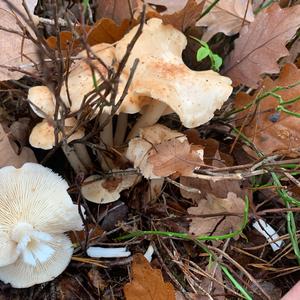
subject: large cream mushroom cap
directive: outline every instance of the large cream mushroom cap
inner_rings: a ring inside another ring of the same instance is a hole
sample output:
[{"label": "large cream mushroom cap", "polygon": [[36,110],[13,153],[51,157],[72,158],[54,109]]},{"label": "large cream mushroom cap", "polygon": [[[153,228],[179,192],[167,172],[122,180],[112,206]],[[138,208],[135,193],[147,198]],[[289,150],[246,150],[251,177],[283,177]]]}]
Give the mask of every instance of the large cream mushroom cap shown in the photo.
[{"label": "large cream mushroom cap", "polygon": [[[86,62],[87,56],[85,49],[84,51],[80,52],[77,57],[80,58],[71,69],[71,70],[68,76],[67,83],[65,81],[62,87],[60,96],[63,102],[70,108],[71,112],[77,112],[81,107],[85,95],[94,90],[95,88],[91,69],[90,65]],[[114,50],[115,48],[109,44],[103,43],[91,47],[91,50],[99,57],[100,57],[107,67],[111,67],[115,59]],[[95,79],[99,85],[102,81],[99,71],[104,77],[107,77],[108,71],[101,63],[95,59],[91,61],[95,69]],[[71,102],[71,107],[67,93],[67,86]]]},{"label": "large cream mushroom cap", "polygon": [[[43,121],[39,123],[33,128],[29,138],[29,142],[33,147],[48,150],[52,149],[55,145],[55,137],[54,128],[52,124],[48,120],[44,119]],[[72,131],[76,124],[76,118],[66,118],[65,121],[65,133],[68,134]],[[84,129],[79,127],[67,140],[68,143],[74,140],[82,138],[84,135]],[[58,141],[61,141],[62,137],[61,131],[58,136]]]},{"label": "large cream mushroom cap", "polygon": [[88,200],[95,203],[101,204],[105,204],[110,203],[116,201],[120,198],[120,193],[124,190],[128,189],[139,181],[139,176],[135,174],[127,174],[125,175],[120,175],[108,178],[101,179],[100,175],[93,175],[86,178],[82,186],[81,191],[83,196]]},{"label": "large cream mushroom cap", "polygon": [[67,192],[68,183],[49,169],[37,164],[26,163],[19,169],[10,166],[0,169],[0,250],[0,279],[14,287],[23,288],[50,280],[59,275],[69,263],[72,253],[71,241],[62,233],[72,230],[82,230],[82,222],[78,212],[78,207],[72,201]]},{"label": "large cream mushroom cap", "polygon": [[[119,112],[132,113],[139,112],[145,105],[149,105],[152,99],[156,99],[170,107],[179,117],[184,126],[189,128],[196,127],[209,121],[213,116],[214,111],[220,108],[230,95],[232,91],[231,80],[227,77],[222,76],[213,71],[194,71],[188,68],[184,63],[181,56],[187,42],[185,36],[179,31],[170,25],[164,25],[160,19],[151,19],[145,24],[143,32],[137,41],[131,53],[121,82],[121,86],[126,83],[126,76],[136,57],[140,60],[127,96],[120,107]],[[116,45],[116,57],[119,61],[126,51],[127,45],[136,32],[137,28],[136,26]]]},{"label": "large cream mushroom cap", "polygon": [[53,94],[47,86],[34,86],[29,89],[28,94],[28,99],[30,102],[30,106],[32,109],[39,117],[44,118],[47,116],[53,116],[55,112],[55,98]]}]

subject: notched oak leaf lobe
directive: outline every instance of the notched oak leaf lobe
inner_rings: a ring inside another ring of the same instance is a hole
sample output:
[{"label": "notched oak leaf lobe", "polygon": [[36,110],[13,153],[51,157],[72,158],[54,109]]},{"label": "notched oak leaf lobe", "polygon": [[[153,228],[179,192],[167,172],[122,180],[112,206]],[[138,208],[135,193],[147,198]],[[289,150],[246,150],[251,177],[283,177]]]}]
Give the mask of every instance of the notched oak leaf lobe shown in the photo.
[{"label": "notched oak leaf lobe", "polygon": [[256,17],[255,21],[241,30],[239,38],[235,42],[235,47],[228,57],[225,61],[223,73],[231,78],[235,85],[242,84],[256,89],[263,73],[266,74],[278,73],[280,70],[277,63],[278,59],[289,54],[285,45],[295,34],[300,25],[300,5],[296,5],[282,10],[277,3],[260,12]]},{"label": "notched oak leaf lobe", "polygon": [[146,259],[142,254],[135,254],[133,258],[132,267],[132,274],[133,280],[129,283],[124,286],[124,292],[126,300],[165,300],[175,300],[175,291],[173,285],[169,283],[164,282],[161,271],[158,269],[153,269],[149,263]]}]

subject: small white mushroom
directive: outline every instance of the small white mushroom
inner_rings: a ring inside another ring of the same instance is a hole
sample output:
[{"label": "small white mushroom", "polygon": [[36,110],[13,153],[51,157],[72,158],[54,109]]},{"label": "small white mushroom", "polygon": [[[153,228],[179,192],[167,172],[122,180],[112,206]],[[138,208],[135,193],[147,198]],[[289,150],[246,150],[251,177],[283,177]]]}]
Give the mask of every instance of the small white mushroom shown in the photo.
[{"label": "small white mushroom", "polygon": [[131,255],[131,251],[127,251],[126,247],[114,248],[94,247],[89,247],[87,250],[87,255],[93,258],[112,258],[127,257]]},{"label": "small white mushroom", "polygon": [[51,280],[59,275],[69,264],[73,252],[71,240],[63,233],[73,230],[82,230],[82,222],[78,212],[78,207],[72,201],[67,192],[68,183],[49,169],[37,164],[26,163],[19,169],[10,166],[0,169],[0,265],[0,279],[16,288],[24,288]]},{"label": "small white mushroom", "polygon": [[53,116],[55,112],[55,98],[53,94],[47,86],[34,86],[29,89],[28,94],[28,99],[30,102],[30,106],[32,109],[39,117],[44,118],[48,116]]},{"label": "small white mushroom", "polygon": [[92,202],[100,204],[104,204],[116,201],[120,198],[120,193],[124,190],[128,189],[139,181],[139,176],[135,174],[125,174],[123,175],[116,175],[112,177],[101,179],[100,175],[92,175],[85,179],[81,188],[82,195],[88,200]]}]

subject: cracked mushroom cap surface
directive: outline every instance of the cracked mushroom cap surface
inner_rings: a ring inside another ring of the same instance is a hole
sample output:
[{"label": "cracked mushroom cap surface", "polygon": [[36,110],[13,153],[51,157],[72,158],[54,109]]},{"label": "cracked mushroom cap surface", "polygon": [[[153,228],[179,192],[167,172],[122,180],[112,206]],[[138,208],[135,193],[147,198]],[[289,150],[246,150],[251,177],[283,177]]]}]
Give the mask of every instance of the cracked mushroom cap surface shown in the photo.
[{"label": "cracked mushroom cap surface", "polygon": [[[151,104],[151,99],[155,99],[168,105],[168,107],[178,115],[183,125],[188,128],[193,128],[205,123],[211,119],[216,109],[220,109],[222,105],[228,98],[232,91],[231,81],[229,77],[222,76],[213,71],[194,71],[188,68],[184,63],[181,56],[187,42],[186,37],[179,31],[170,25],[164,25],[160,19],[151,19],[145,25],[144,30],[133,49],[126,67],[126,71],[121,79],[120,87],[126,84],[126,72],[129,73],[129,69],[132,65],[135,58],[140,60],[135,73],[128,93],[120,107],[119,112],[130,113],[137,113],[146,105]],[[118,61],[124,55],[127,45],[135,33],[138,28],[135,27],[116,45],[116,56]]]},{"label": "cracked mushroom cap surface", "polygon": [[[62,87],[60,96],[63,102],[69,107],[71,112],[77,112],[81,107],[82,103],[84,99],[84,96],[95,89],[92,72],[90,65],[87,61],[87,56],[86,49],[78,54],[77,58],[81,58],[76,61],[69,74],[68,75],[67,82],[65,81]],[[115,58],[115,48],[109,44],[103,43],[91,47],[91,50],[99,57],[100,57],[107,67],[111,67]],[[99,85],[102,81],[99,71],[104,77],[107,77],[108,72],[106,68],[98,61],[95,59],[90,60],[91,64],[95,67],[95,79]],[[68,90],[71,102],[71,106],[70,104],[68,95],[66,90]]]},{"label": "cracked mushroom cap surface", "polygon": [[129,188],[138,182],[139,176],[135,174],[128,174],[126,175],[116,175],[112,177],[101,179],[100,175],[93,175],[86,178],[81,189],[82,194],[87,200],[95,203],[102,204],[110,203],[116,201],[120,198],[120,193],[124,190]]},{"label": "cracked mushroom cap surface", "polygon": [[38,164],[27,163],[18,169],[11,166],[0,169],[0,250],[0,280],[17,288],[24,288],[51,280],[59,275],[69,264],[73,251],[71,242],[64,232],[75,230],[82,230],[82,222],[78,212],[78,206],[74,205],[67,191],[68,185],[66,181],[49,169]]},{"label": "cracked mushroom cap surface", "polygon": [[[35,125],[35,127],[33,128],[29,137],[29,141],[30,145],[36,148],[47,150],[52,149],[55,145],[55,137],[54,128],[52,124],[48,120],[44,119],[43,121]],[[76,126],[76,118],[66,118],[65,121],[65,133],[67,134],[71,133],[72,129]],[[79,127],[67,140],[68,143],[74,140],[82,138],[84,135],[84,129]],[[63,133],[59,132],[58,137],[58,141],[61,141]]]}]

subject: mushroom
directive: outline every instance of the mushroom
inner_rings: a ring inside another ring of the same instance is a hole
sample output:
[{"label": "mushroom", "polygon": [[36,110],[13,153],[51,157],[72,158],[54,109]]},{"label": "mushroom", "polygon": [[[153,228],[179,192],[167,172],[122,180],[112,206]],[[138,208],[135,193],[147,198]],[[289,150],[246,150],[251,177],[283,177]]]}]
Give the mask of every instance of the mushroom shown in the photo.
[{"label": "mushroom", "polygon": [[[80,128],[69,136],[66,142],[63,142],[62,149],[75,172],[77,173],[82,172],[86,173],[87,171],[85,165],[92,165],[89,155],[84,145],[80,144],[75,144],[73,149],[67,144],[74,140],[81,139],[84,135],[84,129]],[[29,142],[33,147],[42,149],[47,150],[52,149],[55,145],[55,129],[52,123],[45,119],[36,125],[33,129],[31,133],[29,138]],[[76,125],[76,118],[66,118],[65,121],[65,125],[64,127],[66,136],[72,133],[73,129]],[[60,142],[63,137],[61,132],[59,132],[58,137],[58,142]]]},{"label": "mushroom", "polygon": [[165,141],[177,138],[181,140],[186,140],[187,138],[181,133],[170,129],[160,124],[156,124],[150,127],[140,128],[139,133],[139,137],[134,138],[129,141],[128,147],[125,154],[125,157],[134,164],[134,167],[139,169],[145,178],[152,179],[158,179],[162,177],[153,174],[153,167],[148,161],[148,159],[151,154],[151,150],[155,149],[155,145],[159,144]]},{"label": "mushroom", "polygon": [[98,175],[92,175],[85,179],[81,188],[82,195],[89,201],[100,204],[105,204],[110,203],[116,201],[120,198],[120,193],[124,190],[128,189],[139,181],[139,177],[137,174],[133,174],[127,173],[126,175],[126,170],[113,170],[114,173],[120,173],[120,175],[117,175],[102,179],[104,178]]},{"label": "mushroom", "polygon": [[[143,114],[133,128],[128,137],[128,140],[137,135],[140,128],[155,124],[169,106],[179,117],[184,126],[190,128],[196,127],[209,121],[213,116],[215,110],[221,107],[223,103],[227,100],[232,91],[231,80],[213,71],[202,71],[198,72],[189,69],[182,60],[181,56],[187,42],[186,37],[179,31],[170,25],[164,25],[160,19],[150,19],[145,25],[143,32],[137,41],[132,51],[124,71],[123,86],[126,81],[126,74],[129,74],[129,69],[132,65],[134,60],[138,58],[139,62],[128,94],[121,105],[119,111],[128,113],[139,112],[146,104],[147,106]],[[135,26],[116,46],[116,54],[117,62],[124,55],[127,45],[136,32],[137,28]]]},{"label": "mushroom", "polygon": [[131,252],[126,249],[128,248],[124,247],[114,248],[94,247],[89,247],[87,250],[87,255],[93,258],[112,258],[123,257],[127,257],[131,255]]},{"label": "mushroom", "polygon": [[[109,44],[103,43],[91,47],[91,49],[95,55],[99,56],[104,63],[107,67],[107,68],[97,60],[88,59],[86,49],[78,54],[77,57],[79,59],[71,69],[67,79],[64,83],[62,87],[60,96],[63,102],[69,107],[71,112],[75,112],[79,111],[82,105],[85,96],[96,88],[95,84],[99,85],[108,74],[108,68],[112,65],[115,58],[114,51],[114,47]],[[93,75],[92,68],[94,71],[94,79]]]},{"label": "mushroom", "polygon": [[66,181],[49,169],[38,164],[27,163],[18,169],[11,166],[0,169],[0,243],[1,247],[0,258],[0,279],[16,288],[24,288],[51,280],[61,274],[70,262],[73,251],[71,240],[63,233],[72,230],[82,230],[82,221],[78,212],[78,206],[74,205],[67,191],[68,185]]},{"label": "mushroom", "polygon": [[55,98],[53,94],[47,86],[34,86],[36,87],[31,87],[28,92],[28,99],[30,103],[30,106],[32,109],[39,117],[44,118],[48,116],[54,116],[55,110]]}]

